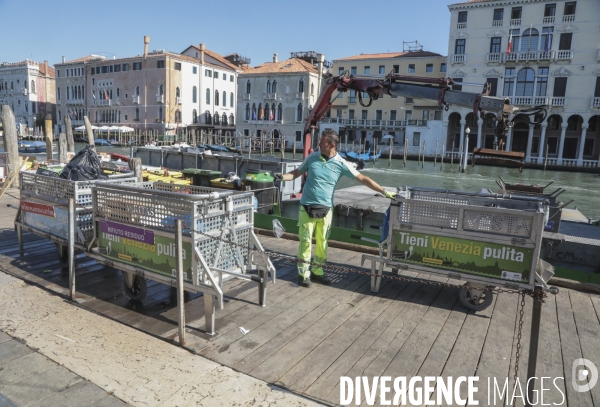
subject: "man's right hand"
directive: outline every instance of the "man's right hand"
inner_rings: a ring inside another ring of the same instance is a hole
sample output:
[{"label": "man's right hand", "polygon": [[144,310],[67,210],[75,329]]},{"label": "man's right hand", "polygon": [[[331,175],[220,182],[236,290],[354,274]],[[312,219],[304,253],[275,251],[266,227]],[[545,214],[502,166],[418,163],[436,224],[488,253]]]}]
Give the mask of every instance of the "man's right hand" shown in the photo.
[{"label": "man's right hand", "polygon": [[273,173],[273,176],[275,181],[279,181],[279,182],[283,181],[284,174],[280,173]]}]

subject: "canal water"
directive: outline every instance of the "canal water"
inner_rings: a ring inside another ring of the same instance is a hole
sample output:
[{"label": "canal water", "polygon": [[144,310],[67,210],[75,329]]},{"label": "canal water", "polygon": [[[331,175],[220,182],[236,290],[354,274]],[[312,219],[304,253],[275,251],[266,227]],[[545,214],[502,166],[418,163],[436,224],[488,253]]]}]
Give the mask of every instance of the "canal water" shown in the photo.
[{"label": "canal water", "polygon": [[[600,219],[600,194],[599,190],[600,178],[599,174],[561,171],[546,171],[530,169],[524,169],[522,173],[513,168],[486,166],[467,166],[465,173],[461,173],[457,162],[452,166],[448,163],[441,164],[427,161],[423,164],[416,161],[408,161],[405,168],[401,160],[394,160],[389,164],[387,159],[381,159],[374,163],[368,162],[362,172],[383,186],[389,187],[412,186],[480,192],[482,188],[488,188],[495,192],[499,189],[495,181],[500,178],[509,183],[535,184],[544,186],[553,181],[546,191],[551,192],[561,188],[565,190],[560,196],[558,200],[564,202],[575,200],[567,208],[576,208],[590,219]],[[122,154],[129,155],[129,147],[97,147],[97,151],[110,151]],[[338,189],[357,185],[355,181],[343,177],[338,184]],[[76,143],[77,152],[84,147],[84,143]],[[286,158],[291,158],[292,154],[286,153]],[[302,159],[301,154],[297,154],[298,160]],[[38,156],[45,158],[45,153]]]}]

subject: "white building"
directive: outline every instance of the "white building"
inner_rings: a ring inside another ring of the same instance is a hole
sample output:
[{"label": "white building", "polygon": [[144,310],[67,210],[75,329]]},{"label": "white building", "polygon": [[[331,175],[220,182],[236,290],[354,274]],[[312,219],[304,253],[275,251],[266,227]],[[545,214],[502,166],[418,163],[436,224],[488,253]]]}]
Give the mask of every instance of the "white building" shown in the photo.
[{"label": "white building", "polygon": [[238,93],[238,121],[236,125],[237,133],[247,137],[266,137],[283,138],[289,149],[295,141],[297,148],[302,148],[304,123],[309,112],[318,98],[323,82],[323,71],[326,64],[323,55],[312,51],[292,53],[292,58],[279,62],[276,53],[272,62],[267,62],[259,66],[245,70],[239,74]]},{"label": "white building", "polygon": [[[530,124],[525,114],[510,115],[514,122],[507,139],[507,150],[524,152],[528,163],[542,165],[547,148],[549,165],[597,167],[600,154],[600,52],[598,40],[598,27],[600,23],[600,4],[596,1],[538,0],[534,1],[516,0],[495,1],[483,0],[472,0],[449,5],[451,16],[448,50],[448,77],[471,83],[489,83],[491,87],[490,95],[509,98],[512,104],[522,109],[545,104],[548,108],[548,116],[538,125]],[[476,146],[493,148],[494,142],[495,114],[489,113],[482,119],[474,116],[469,109],[452,107],[444,115],[444,130],[447,135],[447,150],[452,149],[453,139],[455,152],[461,147],[466,127],[470,127],[469,150]],[[481,88],[465,87],[464,91],[481,92]]]},{"label": "white building", "polygon": [[0,66],[0,105],[7,105],[11,107],[17,124],[31,128],[37,125],[42,127],[46,114],[51,114],[54,121],[55,93],[55,73],[53,68],[48,66],[48,61],[41,63],[28,60],[14,63],[3,62]]},{"label": "white building", "polygon": [[124,125],[134,128],[138,134],[152,137],[185,129],[198,133],[202,130],[219,132],[229,132],[233,136],[237,96],[237,75],[241,68],[221,55],[209,50],[203,44],[188,47],[180,54],[163,50],[148,51],[149,37],[144,36],[144,53],[136,56],[114,59],[92,56],[56,64],[59,77],[56,87],[59,105],[59,124],[63,124],[65,114],[71,115],[73,126],[83,124],[83,116],[87,115],[93,125],[100,126],[119,126]]}]

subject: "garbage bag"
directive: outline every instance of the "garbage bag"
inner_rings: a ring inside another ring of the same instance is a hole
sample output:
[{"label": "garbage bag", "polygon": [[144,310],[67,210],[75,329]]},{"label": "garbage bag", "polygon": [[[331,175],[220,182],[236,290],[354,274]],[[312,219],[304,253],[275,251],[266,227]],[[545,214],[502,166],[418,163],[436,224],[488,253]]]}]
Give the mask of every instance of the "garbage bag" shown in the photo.
[{"label": "garbage bag", "polygon": [[64,179],[76,181],[90,180],[107,179],[106,175],[102,174],[101,167],[101,163],[92,145],[88,145],[76,154],[64,168],[60,175]]}]

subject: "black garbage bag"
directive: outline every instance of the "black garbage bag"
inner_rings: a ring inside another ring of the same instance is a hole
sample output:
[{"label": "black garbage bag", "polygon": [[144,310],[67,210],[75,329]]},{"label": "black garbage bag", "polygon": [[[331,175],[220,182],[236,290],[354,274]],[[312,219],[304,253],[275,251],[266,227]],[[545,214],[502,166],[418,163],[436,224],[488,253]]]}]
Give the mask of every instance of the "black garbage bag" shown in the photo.
[{"label": "black garbage bag", "polygon": [[107,179],[106,175],[102,174],[101,169],[101,163],[92,145],[88,145],[76,154],[64,168],[60,175],[64,179],[76,181],[90,180]]}]

